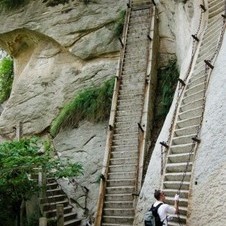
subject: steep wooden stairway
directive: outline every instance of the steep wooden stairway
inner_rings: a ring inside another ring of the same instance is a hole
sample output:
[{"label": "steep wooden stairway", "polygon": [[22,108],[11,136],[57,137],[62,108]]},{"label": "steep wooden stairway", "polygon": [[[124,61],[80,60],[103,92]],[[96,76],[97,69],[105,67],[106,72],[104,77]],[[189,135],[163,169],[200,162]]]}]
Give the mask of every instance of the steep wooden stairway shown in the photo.
[{"label": "steep wooden stairway", "polygon": [[132,226],[134,218],[134,207],[139,190],[141,181],[143,155],[141,152],[144,145],[144,135],[146,127],[142,122],[142,118],[144,115],[144,106],[147,104],[145,98],[145,93],[149,92],[148,85],[150,81],[147,73],[148,63],[150,60],[150,45],[154,44],[151,36],[155,35],[151,29],[152,20],[154,12],[153,5],[150,1],[133,0],[128,5],[123,35],[121,57],[120,57],[118,73],[116,77],[115,89],[112,103],[112,107],[109,125],[109,129],[106,147],[106,151],[98,204],[97,214],[95,222],[95,226],[119,226],[123,225],[128,226]]},{"label": "steep wooden stairway", "polygon": [[173,205],[174,201],[174,195],[179,192],[180,196],[179,207],[179,214],[174,216],[172,220],[169,223],[170,226],[177,225],[186,225],[188,208],[188,202],[192,179],[191,177],[195,158],[194,158],[200,139],[200,131],[202,123],[205,106],[205,97],[208,84],[209,78],[214,67],[214,62],[218,53],[225,30],[225,0],[208,0],[206,5],[200,5],[206,23],[204,32],[197,35],[196,39],[198,51],[190,73],[184,82],[184,86],[179,99],[177,110],[175,113],[175,118],[174,125],[171,136],[168,141],[168,153],[166,159],[162,188],[166,194],[168,203]]},{"label": "steep wooden stairway", "polygon": [[81,224],[82,219],[78,219],[77,214],[74,209],[72,205],[70,205],[68,198],[55,179],[51,178],[47,178],[46,181],[46,185],[44,189],[46,189],[45,194],[45,198],[40,198],[40,207],[42,215],[46,217],[49,223],[51,221],[56,222],[57,218],[57,204],[61,204],[65,207],[63,207],[64,215],[64,226],[80,226]]}]

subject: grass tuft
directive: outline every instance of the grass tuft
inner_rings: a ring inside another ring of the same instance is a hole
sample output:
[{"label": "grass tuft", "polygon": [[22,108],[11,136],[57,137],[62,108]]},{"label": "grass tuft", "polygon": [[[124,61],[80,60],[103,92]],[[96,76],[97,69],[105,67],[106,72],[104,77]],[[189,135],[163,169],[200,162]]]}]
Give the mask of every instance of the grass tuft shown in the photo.
[{"label": "grass tuft", "polygon": [[60,129],[66,127],[71,126],[76,127],[80,121],[85,119],[92,122],[100,122],[105,120],[109,117],[110,113],[111,104],[114,85],[114,77],[104,83],[101,87],[92,87],[83,91],[77,95],[75,97],[72,101],[65,105],[57,117],[52,123],[50,128],[50,132],[52,136],[56,136]]}]

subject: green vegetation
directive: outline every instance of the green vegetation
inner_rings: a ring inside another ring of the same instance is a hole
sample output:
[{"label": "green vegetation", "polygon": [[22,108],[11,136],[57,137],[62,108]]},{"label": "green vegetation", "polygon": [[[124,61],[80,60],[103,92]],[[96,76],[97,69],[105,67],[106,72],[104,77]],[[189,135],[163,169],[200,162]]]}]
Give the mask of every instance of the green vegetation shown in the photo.
[{"label": "green vegetation", "polygon": [[119,15],[118,19],[117,19],[114,32],[116,37],[119,37],[117,38],[121,37],[122,33],[123,33],[123,29],[125,20],[126,11],[124,10],[120,12]]},{"label": "green vegetation", "polygon": [[4,8],[9,9],[17,8],[25,3],[26,0],[0,0],[0,8]]},{"label": "green vegetation", "polygon": [[51,135],[54,136],[59,132],[60,128],[70,125],[74,126],[78,124],[81,120],[85,119],[89,121],[96,122],[104,121],[109,117],[111,105],[114,83],[114,77],[104,83],[101,87],[93,87],[85,90],[79,94],[75,96],[75,98],[69,103],[65,105],[56,119],[52,123],[50,130]]},{"label": "green vegetation", "polygon": [[169,62],[168,66],[158,70],[158,100],[156,112],[156,117],[159,118],[165,118],[168,112],[172,102],[174,94],[178,79],[179,75],[178,69],[177,68],[176,61],[171,61],[173,62]]},{"label": "green vegetation", "polygon": [[43,0],[43,3],[46,3],[46,6],[49,7],[49,6],[53,7],[59,4],[65,4],[69,2],[69,0]]},{"label": "green vegetation", "polygon": [[13,79],[13,62],[11,58],[9,57],[4,57],[0,62],[0,103],[2,103],[9,98],[11,91]]},{"label": "green vegetation", "polygon": [[29,139],[22,139],[19,141],[15,141],[7,142],[0,144],[0,201],[1,199],[0,206],[1,211],[0,214],[0,219],[1,225],[14,225],[13,223],[18,217],[20,212],[20,208],[22,201],[29,200],[29,198],[37,192],[38,192],[40,188],[36,180],[32,180],[29,175],[33,175],[37,173],[37,168],[41,168],[46,172],[48,172],[48,175],[52,172],[50,176],[58,178],[67,177],[77,176],[82,174],[82,166],[77,163],[62,162],[58,159],[53,158],[51,148],[48,144],[43,147],[47,147],[50,147],[46,150],[40,153],[40,148],[44,145],[36,138],[31,138]]}]

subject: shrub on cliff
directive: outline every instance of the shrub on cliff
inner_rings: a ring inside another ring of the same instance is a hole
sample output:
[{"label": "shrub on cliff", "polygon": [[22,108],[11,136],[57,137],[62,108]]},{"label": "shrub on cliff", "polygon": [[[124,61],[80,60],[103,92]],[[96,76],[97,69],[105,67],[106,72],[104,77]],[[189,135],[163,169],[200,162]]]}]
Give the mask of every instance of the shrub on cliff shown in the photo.
[{"label": "shrub on cliff", "polygon": [[105,83],[100,87],[93,87],[86,89],[77,95],[75,97],[73,100],[65,105],[58,116],[52,123],[50,130],[51,135],[54,136],[59,132],[60,128],[68,126],[68,125],[75,126],[82,120],[85,119],[89,121],[95,122],[99,122],[105,120],[109,117],[110,113],[111,104],[114,84],[114,77]]},{"label": "shrub on cliff", "polygon": [[0,0],[0,7],[2,8],[11,9],[16,8],[24,4],[25,2],[25,0]]},{"label": "shrub on cliff", "polygon": [[4,57],[0,62],[0,103],[2,103],[8,99],[10,95],[12,86],[13,78],[13,62],[11,58],[9,57]]}]

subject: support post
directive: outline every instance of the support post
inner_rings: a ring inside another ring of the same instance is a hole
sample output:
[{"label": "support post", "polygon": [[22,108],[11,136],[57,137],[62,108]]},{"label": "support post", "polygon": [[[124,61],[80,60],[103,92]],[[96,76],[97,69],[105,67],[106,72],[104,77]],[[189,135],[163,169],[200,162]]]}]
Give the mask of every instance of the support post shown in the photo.
[{"label": "support post", "polygon": [[206,12],[206,9],[204,5],[202,4],[200,4],[201,9],[205,12]]},{"label": "support post", "polygon": [[210,67],[212,69],[215,67],[208,61],[210,60],[204,60],[204,61],[208,67]]},{"label": "support post", "polygon": [[62,204],[58,204],[56,205],[57,209],[57,226],[64,226],[64,205]]},{"label": "support post", "polygon": [[122,49],[124,46],[124,44],[121,38],[120,37],[118,38],[120,42]]},{"label": "support post", "polygon": [[198,42],[200,41],[196,35],[192,35],[192,38]]},{"label": "support post", "polygon": [[179,78],[178,81],[183,85],[181,86],[185,86],[187,84],[184,82],[185,81]]},{"label": "support post", "polygon": [[43,217],[39,218],[39,226],[47,226],[47,218],[46,217]]}]

